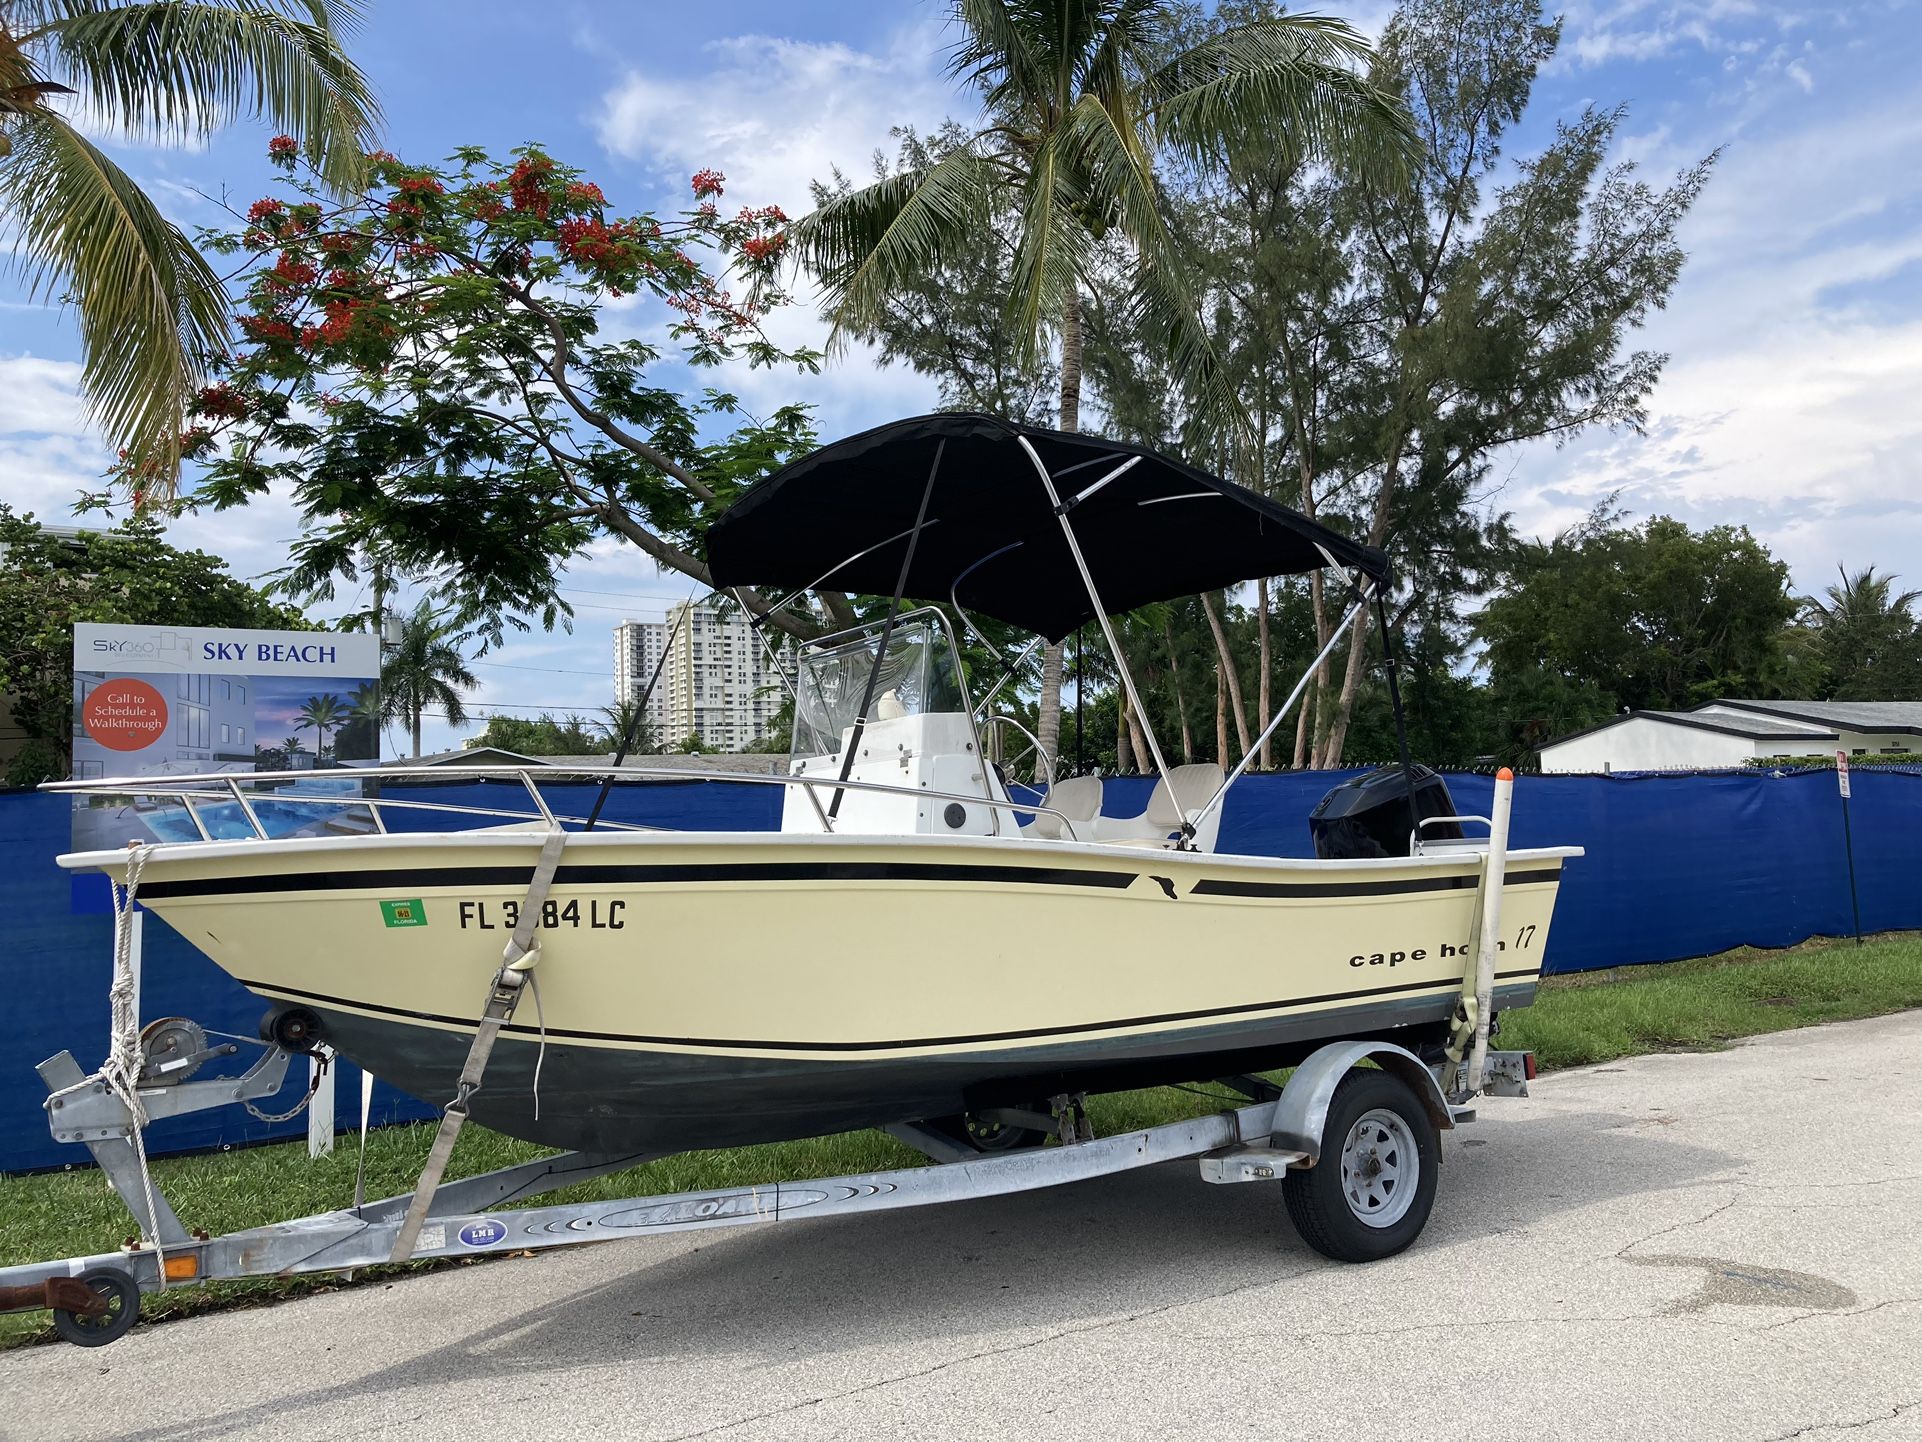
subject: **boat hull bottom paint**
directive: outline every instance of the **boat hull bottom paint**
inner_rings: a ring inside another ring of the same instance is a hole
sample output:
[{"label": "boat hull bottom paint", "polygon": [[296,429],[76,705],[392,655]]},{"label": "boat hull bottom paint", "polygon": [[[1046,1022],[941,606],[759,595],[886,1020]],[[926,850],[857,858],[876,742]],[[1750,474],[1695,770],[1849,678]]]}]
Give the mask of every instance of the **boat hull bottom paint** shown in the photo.
[{"label": "boat hull bottom paint", "polygon": [[[989,1105],[1031,1104],[1055,1095],[1197,1081],[1291,1065],[1328,1039],[1380,1036],[1419,1050],[1426,1041],[1439,1044],[1455,999],[1444,996],[1393,999],[1293,1016],[1171,1033],[970,1053],[901,1056],[856,1061],[602,1047],[550,1041],[545,1048],[516,1034],[498,1039],[482,1087],[471,1099],[470,1118],[485,1127],[540,1145],[593,1152],[671,1152],[779,1141],[946,1116]],[[310,1003],[331,1046],[405,1092],[438,1105],[452,1098],[473,1034],[332,1010]],[[1536,990],[1533,983],[1500,987],[1495,1007],[1526,1005]]]}]

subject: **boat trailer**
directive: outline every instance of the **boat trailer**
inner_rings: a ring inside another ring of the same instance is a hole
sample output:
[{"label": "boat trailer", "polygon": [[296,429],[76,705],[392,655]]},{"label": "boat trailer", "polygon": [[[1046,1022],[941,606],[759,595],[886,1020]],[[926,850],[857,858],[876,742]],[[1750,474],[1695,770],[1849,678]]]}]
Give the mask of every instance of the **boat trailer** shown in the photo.
[{"label": "boat trailer", "polygon": [[[930,1159],[930,1166],[706,1191],[545,1206],[512,1206],[575,1183],[642,1165],[665,1154],[563,1153],[440,1185],[409,1255],[417,1261],[529,1251],[656,1234],[896,1209],[1026,1192],[1184,1159],[1197,1160],[1202,1178],[1218,1185],[1310,1176],[1329,1148],[1343,1148],[1344,1181],[1367,1189],[1366,1161],[1351,1167],[1356,1128],[1327,1137],[1330,1108],[1345,1077],[1383,1077],[1404,1090],[1436,1131],[1473,1118],[1473,1108],[1446,1102],[1434,1070],[1405,1049],[1380,1040],[1327,1044],[1307,1058],[1282,1088],[1258,1077],[1222,1078],[1250,1104],[1207,1116],[1099,1138],[1090,1136],[1081,1096],[1053,1098],[1053,1117],[1025,1110],[984,1111],[981,1118],[1024,1127],[1046,1119],[1054,1129],[1046,1144],[987,1155],[926,1123],[903,1123],[886,1130]],[[390,1262],[414,1193],[215,1237],[188,1230],[136,1162],[133,1116],[109,1087],[99,1084],[48,1098],[54,1137],[87,1145],[143,1234],[115,1252],[0,1268],[0,1312],[51,1308],[58,1334],[80,1345],[99,1346],[123,1336],[138,1317],[141,1293],[202,1282],[357,1270]],[[146,1089],[141,1097],[149,1116],[171,1116],[269,1095],[279,1088],[293,1053],[271,1044],[265,1056],[241,1076]],[[1486,1094],[1525,1096],[1534,1061],[1527,1052],[1487,1052]],[[82,1079],[78,1063],[65,1051],[38,1069],[55,1093]],[[1405,1156],[1390,1164],[1411,1187],[1419,1178]],[[1405,1208],[1396,1220],[1426,1221]]]}]

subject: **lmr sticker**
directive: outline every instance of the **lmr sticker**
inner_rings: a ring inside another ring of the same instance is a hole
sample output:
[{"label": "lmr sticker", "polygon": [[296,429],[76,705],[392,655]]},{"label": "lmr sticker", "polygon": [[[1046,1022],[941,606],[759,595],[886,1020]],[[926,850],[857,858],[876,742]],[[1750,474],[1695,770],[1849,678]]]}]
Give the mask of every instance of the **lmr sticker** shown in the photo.
[{"label": "lmr sticker", "polygon": [[419,899],[402,900],[384,900],[379,903],[385,924],[388,928],[423,926],[428,924],[423,902]]},{"label": "lmr sticker", "polygon": [[458,1233],[459,1241],[470,1247],[486,1247],[499,1242],[507,1235],[507,1229],[502,1223],[488,1219],[483,1219],[461,1227]]}]

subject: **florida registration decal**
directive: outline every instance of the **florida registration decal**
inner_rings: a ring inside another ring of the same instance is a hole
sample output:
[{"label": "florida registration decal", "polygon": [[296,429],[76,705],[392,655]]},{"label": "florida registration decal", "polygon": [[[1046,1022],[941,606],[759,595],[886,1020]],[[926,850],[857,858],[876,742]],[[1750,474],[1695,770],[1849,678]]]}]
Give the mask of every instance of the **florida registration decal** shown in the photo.
[{"label": "florida registration decal", "polygon": [[401,900],[384,900],[379,903],[385,924],[388,928],[423,926],[428,924],[423,902],[417,898]]}]

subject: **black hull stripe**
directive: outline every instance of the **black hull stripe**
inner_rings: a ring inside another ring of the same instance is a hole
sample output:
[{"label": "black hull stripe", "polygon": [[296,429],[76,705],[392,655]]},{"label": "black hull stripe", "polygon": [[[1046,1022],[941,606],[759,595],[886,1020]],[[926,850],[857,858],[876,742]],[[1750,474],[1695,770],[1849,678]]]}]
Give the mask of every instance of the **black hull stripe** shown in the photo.
[{"label": "black hull stripe", "polygon": [[[1425,990],[1444,992],[1460,989],[1457,982],[1435,980],[1257,1003],[1063,1026],[990,1033],[889,1041],[812,1042],[659,1036],[577,1030],[547,1027],[544,1036],[585,1041],[668,1045],[719,1050],[762,1050],[822,1052],[893,1051],[930,1047],[956,1046],[1118,1030],[1135,1027],[1248,1015],[1328,1003],[1363,1000]],[[470,1029],[478,1026],[475,1018],[448,1016],[392,1007],[243,979],[241,984],[253,990],[297,998],[304,1001]],[[536,1039],[542,1034],[540,1027],[511,1023],[502,1030]],[[1496,981],[1537,977],[1533,968],[1495,972]]]},{"label": "black hull stripe", "polygon": [[[650,865],[561,865],[553,883],[558,886],[626,884],[864,881],[943,882],[1013,885],[1046,885],[1124,889],[1137,881],[1142,873],[1033,867],[886,862],[813,862]],[[531,872],[525,866],[472,866],[466,867],[334,871],[150,882],[141,887],[142,900],[297,892],[370,891],[393,894],[443,887],[494,887],[524,890]],[[1477,887],[1479,877],[1472,875],[1376,881],[1279,882],[1203,879],[1191,888],[1190,895],[1282,898],[1367,897]],[[1559,868],[1509,873],[1507,885],[1549,884],[1559,878]]]},{"label": "black hull stripe", "polygon": [[[967,866],[933,863],[858,862],[738,863],[708,864],[612,865],[580,864],[559,866],[554,879],[556,887],[632,883],[681,883],[871,881],[919,881],[1057,885],[1122,889],[1134,883],[1139,873],[1010,866]],[[474,866],[464,867],[315,872],[143,883],[142,899],[306,891],[377,891],[389,894],[451,886],[512,888],[525,891],[531,872],[527,866]]]},{"label": "black hull stripe", "polygon": [[[1462,889],[1473,890],[1479,886],[1479,874],[1381,881],[1358,885],[1340,882],[1272,882],[1223,879],[1204,879],[1193,885],[1192,894],[1246,897],[1298,897],[1302,898],[1388,895]],[[1504,885],[1511,886],[1550,883],[1559,880],[1559,868],[1507,873]]]}]

